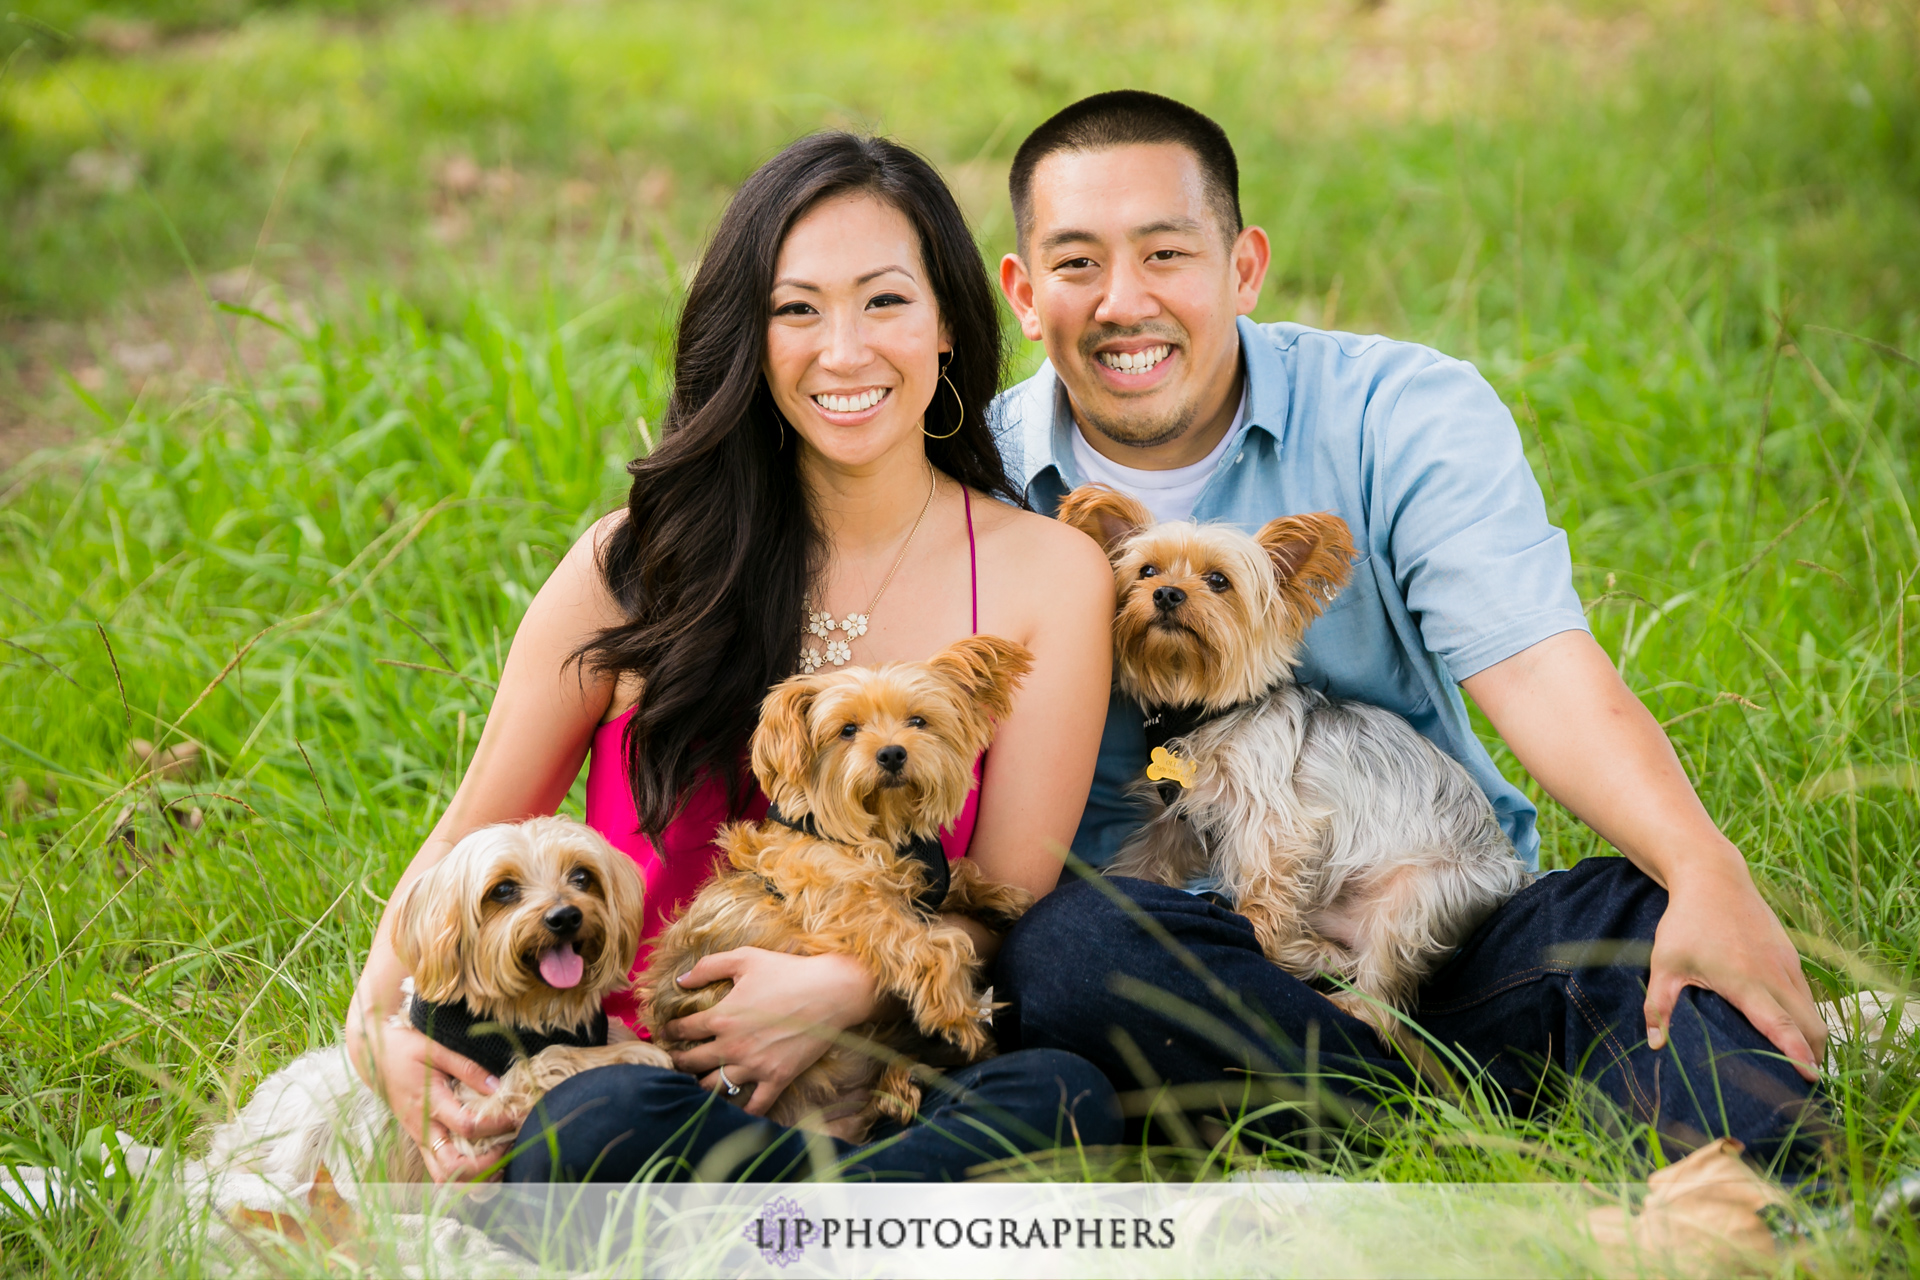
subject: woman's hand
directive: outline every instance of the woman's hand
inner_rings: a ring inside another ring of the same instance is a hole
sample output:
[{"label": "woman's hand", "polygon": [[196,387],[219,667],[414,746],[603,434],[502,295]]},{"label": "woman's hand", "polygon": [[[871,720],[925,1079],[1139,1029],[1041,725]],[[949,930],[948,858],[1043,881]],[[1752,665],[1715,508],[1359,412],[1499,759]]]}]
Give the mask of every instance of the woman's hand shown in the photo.
[{"label": "woman's hand", "polygon": [[708,1089],[725,1089],[719,1071],[724,1066],[728,1082],[753,1092],[744,1105],[749,1113],[764,1116],[787,1086],[825,1053],[838,1033],[872,1019],[876,1006],[875,978],[857,959],[843,955],[796,956],[757,948],[741,948],[704,957],[678,981],[687,990],[730,978],[735,987],[712,1008],[669,1023],[664,1029],[669,1039],[704,1042],[674,1055],[676,1067],[698,1077]]},{"label": "woman's hand", "polygon": [[436,1184],[451,1180],[476,1181],[489,1176],[499,1156],[462,1155],[450,1142],[452,1134],[475,1140],[517,1131],[525,1116],[507,1116],[483,1123],[454,1097],[449,1078],[454,1076],[482,1094],[492,1094],[500,1082],[471,1060],[447,1049],[412,1028],[388,1026],[365,1044],[373,1059],[371,1081],[383,1088],[388,1104],[405,1133],[419,1146],[429,1175]]}]

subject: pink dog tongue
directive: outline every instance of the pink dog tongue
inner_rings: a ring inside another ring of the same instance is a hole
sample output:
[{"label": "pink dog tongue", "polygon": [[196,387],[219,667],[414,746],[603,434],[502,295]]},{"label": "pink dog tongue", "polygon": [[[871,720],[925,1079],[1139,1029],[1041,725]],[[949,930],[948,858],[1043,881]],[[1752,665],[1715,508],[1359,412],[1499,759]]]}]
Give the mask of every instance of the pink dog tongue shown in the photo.
[{"label": "pink dog tongue", "polygon": [[539,970],[544,980],[551,986],[557,988],[572,988],[582,981],[584,962],[571,943],[566,942],[544,953],[539,959]]}]

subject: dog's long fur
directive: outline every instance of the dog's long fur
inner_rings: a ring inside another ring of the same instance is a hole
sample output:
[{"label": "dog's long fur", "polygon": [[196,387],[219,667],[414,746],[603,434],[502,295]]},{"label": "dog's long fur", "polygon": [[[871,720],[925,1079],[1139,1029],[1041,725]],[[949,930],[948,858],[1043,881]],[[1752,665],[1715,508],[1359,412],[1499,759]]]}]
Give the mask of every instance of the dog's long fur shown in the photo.
[{"label": "dog's long fur", "polygon": [[[411,972],[413,997],[438,1003],[463,1000],[477,1017],[548,1034],[591,1021],[606,995],[624,985],[638,948],[643,890],[636,867],[594,831],[569,819],[546,817],[474,831],[401,890],[394,905],[394,951]],[[212,1132],[207,1167],[262,1174],[288,1190],[312,1180],[322,1163],[339,1180],[422,1181],[427,1176],[422,1154],[400,1129],[385,1102],[353,1069],[342,1044],[308,1053],[261,1083],[245,1109]],[[667,1054],[615,1024],[627,1037],[596,1048],[556,1046],[514,1062],[492,1095],[481,1095],[456,1079],[455,1095],[482,1120],[525,1114],[548,1089],[577,1072],[619,1061],[671,1067]],[[568,939],[584,961],[581,980],[571,988],[553,988],[540,976],[539,955],[558,941],[542,917],[561,904],[581,909],[581,925]],[[514,1141],[511,1133],[476,1145],[454,1134],[450,1144],[464,1153],[498,1156]],[[407,1025],[406,1005],[392,1020]]]},{"label": "dog's long fur", "polygon": [[[954,1064],[986,1056],[989,1046],[973,944],[961,928],[916,910],[914,899],[926,886],[922,867],[895,851],[909,836],[932,837],[959,815],[973,783],[973,765],[1032,662],[1025,648],[997,637],[963,639],[926,662],[833,670],[789,678],[768,694],[751,746],[755,779],[783,816],[798,823],[811,817],[817,837],[773,821],[729,825],[717,838],[729,862],[659,938],[640,983],[652,1033],[665,1048],[685,1047],[665,1036],[666,1023],[713,1006],[732,986],[724,981],[688,991],[675,982],[703,956],[747,946],[804,955],[835,953],[855,955],[876,975],[878,990],[902,998],[910,1015],[904,1022],[858,1026],[782,1092],[769,1114],[776,1122],[828,1129],[839,1103],[866,1090],[868,1103],[830,1131],[858,1139],[880,1114],[909,1120],[919,1107],[920,1091],[911,1071],[918,1061]],[[1027,891],[988,881],[964,858],[951,866],[951,884],[941,909],[1006,927],[1032,903]],[[881,767],[877,754],[889,746],[906,749],[898,773]]]},{"label": "dog's long fur", "polygon": [[1196,778],[1168,804],[1144,781],[1138,791],[1155,812],[1107,870],[1177,886],[1210,872],[1254,927],[1267,957],[1299,976],[1333,975],[1353,987],[1331,998],[1397,1042],[1408,1044],[1392,1011],[1410,1009],[1419,985],[1482,919],[1529,880],[1484,795],[1464,768],[1390,711],[1330,698],[1292,681],[1299,645],[1308,626],[1348,580],[1352,546],[1345,522],[1327,513],[1278,518],[1250,536],[1228,525],[1154,521],[1142,503],[1103,486],[1085,486],[1066,495],[1058,516],[1103,543],[1114,568],[1117,604],[1114,626],[1116,678],[1122,691],[1146,708],[1191,707],[1213,717],[1168,747],[1194,763]]}]

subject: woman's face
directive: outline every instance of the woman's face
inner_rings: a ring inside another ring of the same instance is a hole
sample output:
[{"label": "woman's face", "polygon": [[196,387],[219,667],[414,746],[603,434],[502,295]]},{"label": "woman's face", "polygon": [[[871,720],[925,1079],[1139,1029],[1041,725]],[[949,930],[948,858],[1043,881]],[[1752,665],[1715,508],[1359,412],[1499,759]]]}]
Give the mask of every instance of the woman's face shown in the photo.
[{"label": "woman's face", "polygon": [[873,463],[908,441],[917,444],[924,414],[938,385],[940,353],[952,349],[920,256],[918,236],[904,213],[868,194],[851,194],[822,201],[794,223],[779,253],[772,294],[765,374],[781,415],[809,446],[832,463],[855,469]]}]

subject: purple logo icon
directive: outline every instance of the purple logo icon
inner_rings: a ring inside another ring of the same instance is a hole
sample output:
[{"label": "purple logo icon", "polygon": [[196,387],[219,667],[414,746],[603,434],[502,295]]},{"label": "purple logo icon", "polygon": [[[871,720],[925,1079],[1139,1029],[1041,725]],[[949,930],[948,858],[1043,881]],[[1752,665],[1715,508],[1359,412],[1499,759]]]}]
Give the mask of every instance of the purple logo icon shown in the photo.
[{"label": "purple logo icon", "polygon": [[803,1256],[806,1240],[816,1233],[817,1228],[806,1216],[801,1207],[789,1198],[782,1197],[766,1202],[758,1216],[748,1222],[742,1233],[756,1248],[766,1262],[783,1268]]}]

